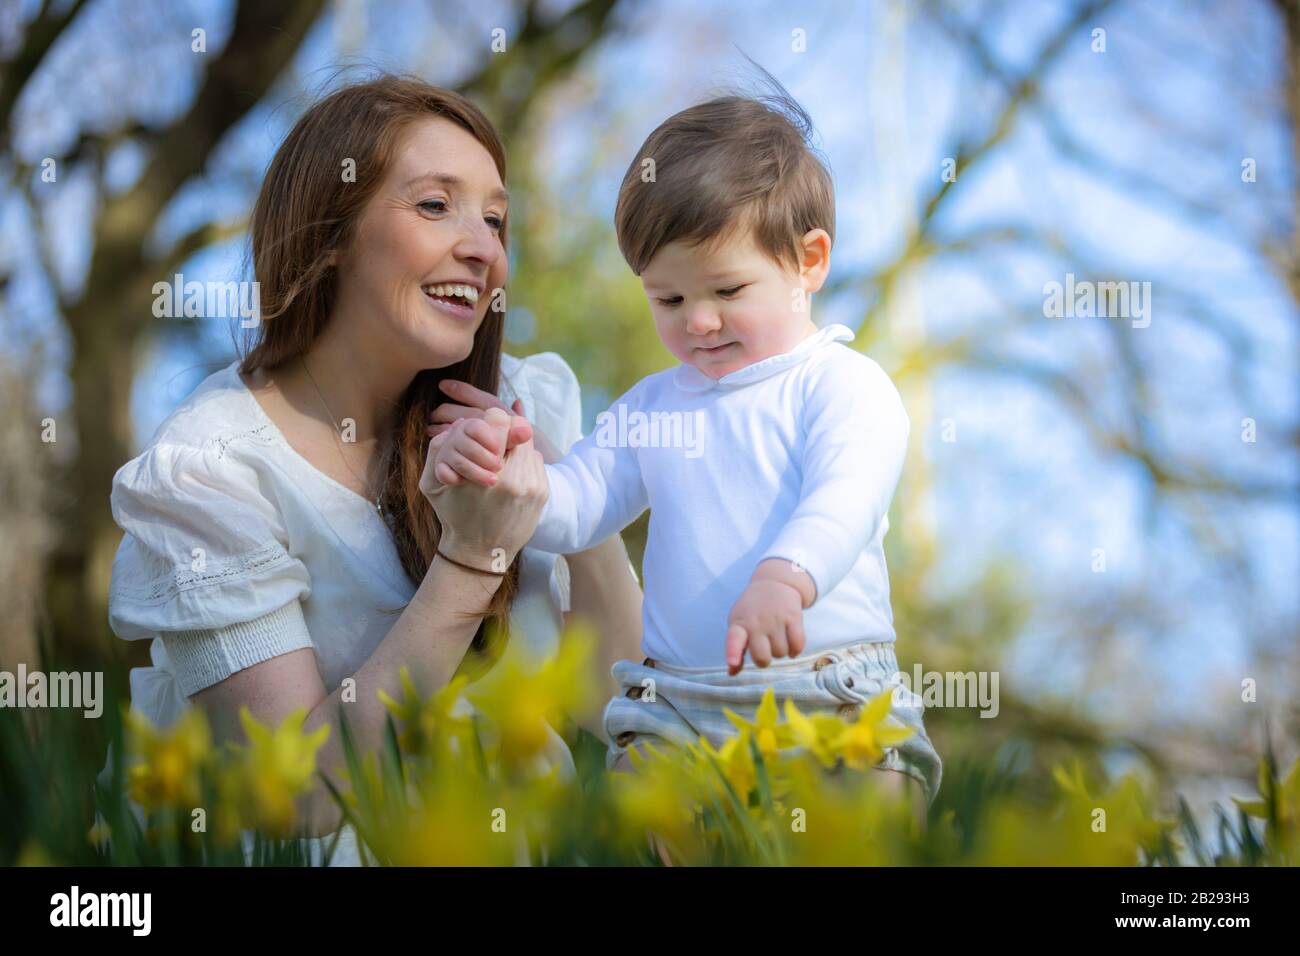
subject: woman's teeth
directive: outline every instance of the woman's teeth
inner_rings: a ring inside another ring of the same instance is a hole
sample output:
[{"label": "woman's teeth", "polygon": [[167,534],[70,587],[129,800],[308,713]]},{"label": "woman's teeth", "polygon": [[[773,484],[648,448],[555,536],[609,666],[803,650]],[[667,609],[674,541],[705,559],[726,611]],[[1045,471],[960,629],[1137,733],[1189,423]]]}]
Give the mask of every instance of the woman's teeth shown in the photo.
[{"label": "woman's teeth", "polygon": [[446,284],[422,287],[425,293],[438,298],[455,299],[462,299],[472,305],[477,303],[480,296],[479,291],[473,286],[454,284]]}]

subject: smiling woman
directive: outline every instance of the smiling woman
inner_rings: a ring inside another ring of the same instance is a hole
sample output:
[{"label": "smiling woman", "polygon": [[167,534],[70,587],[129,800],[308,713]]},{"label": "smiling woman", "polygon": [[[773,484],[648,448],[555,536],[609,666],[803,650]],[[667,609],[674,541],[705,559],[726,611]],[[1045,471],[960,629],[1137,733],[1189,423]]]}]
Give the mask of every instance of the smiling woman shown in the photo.
[{"label": "smiling woman", "polygon": [[[113,515],[126,533],[114,565],[109,619],[120,638],[152,640],[153,666],[132,673],[132,703],[157,724],[167,725],[192,704],[205,708],[219,736],[238,736],[241,707],[272,726],[300,707],[309,713],[303,730],[332,729],[317,761],[332,778],[344,764],[339,725],[345,705],[349,730],[362,750],[380,745],[387,715],[378,693],[401,697],[399,672],[405,666],[422,694],[441,687],[458,671],[482,669],[501,652],[493,621],[543,653],[552,652],[570,602],[568,566],[551,555],[525,551],[547,490],[535,438],[563,451],[578,438],[579,393],[572,371],[553,353],[518,359],[501,354],[503,315],[489,306],[507,279],[504,148],[486,117],[461,95],[413,80],[385,77],[337,91],[308,110],[276,152],[252,215],[252,265],[262,293],[261,315],[246,357],[211,376],[165,421],[142,454],[119,470],[113,485]],[[494,488],[430,489],[427,426],[450,381],[461,383],[499,439],[505,465]],[[634,656],[639,629],[639,594],[617,537],[601,545],[610,574],[595,574],[579,555],[571,559],[573,594],[605,633],[620,635],[609,656]],[[338,810],[319,788],[300,807],[307,830],[324,835],[340,826]],[[545,767],[573,768],[565,743],[554,731]],[[527,419],[486,407],[515,409]]]}]

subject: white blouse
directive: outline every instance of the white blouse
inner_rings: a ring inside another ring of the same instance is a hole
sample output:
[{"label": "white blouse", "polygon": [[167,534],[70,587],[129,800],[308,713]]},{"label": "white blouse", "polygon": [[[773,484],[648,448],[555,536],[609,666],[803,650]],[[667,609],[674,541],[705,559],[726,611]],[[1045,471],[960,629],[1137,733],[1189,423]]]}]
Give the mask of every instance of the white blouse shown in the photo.
[{"label": "white blouse", "polygon": [[[115,473],[111,496],[112,516],[125,533],[113,565],[109,604],[110,625],[120,639],[151,641],[152,667],[131,670],[131,703],[160,727],[169,726],[189,704],[186,698],[240,670],[296,649],[312,647],[326,690],[332,692],[370,657],[415,593],[416,585],[404,573],[391,532],[373,504],[311,465],[292,448],[241,379],[236,361],[206,379],[160,426],[142,453]],[[574,373],[557,353],[542,353],[522,359],[503,354],[500,398],[508,405],[520,397],[527,417],[563,452],[581,437],[580,390]],[[555,653],[569,601],[567,567],[562,558],[526,547],[522,550],[519,590],[511,612],[511,641],[523,641],[541,657]],[[572,771],[572,757],[554,732],[550,757]]]}]

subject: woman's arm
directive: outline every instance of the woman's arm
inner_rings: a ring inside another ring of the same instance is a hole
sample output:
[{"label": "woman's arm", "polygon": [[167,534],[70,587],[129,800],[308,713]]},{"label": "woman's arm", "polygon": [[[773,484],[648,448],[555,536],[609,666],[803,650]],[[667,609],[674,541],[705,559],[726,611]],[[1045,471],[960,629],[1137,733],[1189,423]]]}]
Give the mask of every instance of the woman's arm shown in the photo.
[{"label": "woman's arm", "polygon": [[[417,688],[425,695],[448,683],[474,637],[485,610],[502,579],[473,573],[435,557],[412,600],[365,664],[354,675],[356,692],[345,695],[343,686],[327,695],[311,648],[296,650],[241,670],[190,698],[206,711],[217,739],[240,738],[239,709],[245,704],[259,721],[275,726],[298,707],[308,711],[304,732],[329,725],[330,736],[317,754],[317,765],[341,791],[344,787],[338,773],[346,766],[339,723],[345,717],[359,751],[381,747],[388,713],[377,693],[382,689],[395,699],[402,698],[399,676],[401,666],[406,665]],[[322,835],[336,830],[343,820],[339,809],[325,787],[314,787],[299,805],[302,821],[311,834]],[[486,568],[491,567],[491,556],[455,553],[455,560]]]},{"label": "woman's arm", "polygon": [[[318,767],[337,786],[345,765],[339,723],[345,717],[359,751],[381,747],[388,714],[377,694],[382,689],[395,699],[401,699],[400,669],[406,666],[418,691],[425,696],[444,686],[456,671],[503,577],[463,569],[452,561],[489,571],[503,553],[511,561],[532,533],[546,495],[546,482],[541,456],[527,440],[507,453],[498,485],[487,491],[468,484],[459,487],[439,486],[432,478],[433,442],[420,485],[444,528],[439,548],[452,562],[435,556],[410,603],[370,657],[355,674],[355,696],[342,688],[327,694],[311,651],[303,648],[254,665],[194,695],[192,700],[208,712],[216,739],[240,737],[239,709],[244,704],[260,722],[276,724],[296,708],[307,710],[306,732],[328,725],[331,734],[317,756]],[[339,828],[343,816],[325,787],[316,787],[300,801],[301,822],[309,833],[322,836]],[[496,412],[487,419],[499,431],[502,446],[511,423],[508,415]]]},{"label": "woman's arm", "polygon": [[609,670],[618,659],[640,659],[642,592],[631,568],[624,544],[619,534],[614,534],[593,548],[566,557],[570,573],[570,610],[566,617],[566,624],[579,619],[591,625],[599,637],[598,649],[594,663],[593,686],[598,689],[597,708],[590,713],[573,715],[577,722],[602,740],[606,739],[601,718],[606,703],[619,689]]}]

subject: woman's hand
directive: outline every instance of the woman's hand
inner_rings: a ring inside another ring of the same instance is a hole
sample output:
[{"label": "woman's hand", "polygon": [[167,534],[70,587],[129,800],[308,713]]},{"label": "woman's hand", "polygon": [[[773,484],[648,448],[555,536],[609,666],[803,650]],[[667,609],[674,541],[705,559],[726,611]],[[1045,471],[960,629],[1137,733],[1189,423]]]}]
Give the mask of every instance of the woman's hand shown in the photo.
[{"label": "woman's hand", "polygon": [[[460,380],[444,379],[439,384],[443,391],[457,401],[442,403],[432,411],[426,433],[433,438],[442,434],[455,422],[464,418],[484,418],[488,409],[497,408],[524,419],[522,400],[516,399],[512,407],[508,407],[496,396]],[[546,463],[558,461],[562,456],[539,429],[531,428],[531,436],[534,444]],[[526,439],[516,425],[510,431],[507,447],[511,447]]]},{"label": "woman's hand", "polygon": [[[503,570],[533,534],[549,490],[541,454],[534,448],[531,440],[524,440],[504,452],[503,463],[493,488],[482,488],[468,482],[452,484],[441,481],[435,471],[439,449],[446,439],[443,433],[431,441],[420,486],[442,523],[443,533],[440,549],[456,560],[485,569]],[[451,427],[461,430],[473,426],[477,429],[489,428],[491,447],[505,449],[512,422],[506,411],[494,407],[485,411],[482,425],[475,419],[462,419]]]}]

